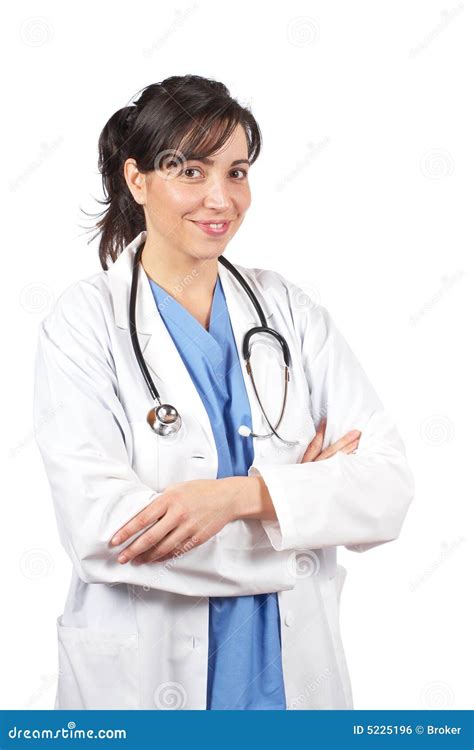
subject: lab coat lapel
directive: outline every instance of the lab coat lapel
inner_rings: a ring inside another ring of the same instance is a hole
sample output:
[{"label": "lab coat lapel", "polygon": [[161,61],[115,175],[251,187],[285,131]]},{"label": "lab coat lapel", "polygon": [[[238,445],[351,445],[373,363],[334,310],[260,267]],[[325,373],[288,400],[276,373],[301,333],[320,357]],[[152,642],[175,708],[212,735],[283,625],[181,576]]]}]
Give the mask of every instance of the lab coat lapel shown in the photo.
[{"label": "lab coat lapel", "polygon": [[[158,311],[146,273],[140,263],[137,294],[136,319],[137,335],[143,355],[163,402],[174,404],[180,413],[191,412],[199,422],[216,457],[217,453],[212,429],[206,409],[181,357]],[[218,263],[218,270],[225,296],[239,356],[239,360],[251,410],[253,431],[259,433],[268,431],[249,377],[242,351],[243,337],[249,329],[260,324],[257,313],[249,297],[234,276],[222,263]],[[115,320],[118,327],[129,330],[129,301],[135,251],[146,238],[146,231],[143,231],[128,245],[107,272],[113,300]],[[266,392],[265,386],[268,381],[269,357],[265,355],[265,346],[256,346],[252,351],[251,362],[261,398],[267,403],[272,400],[272,394]],[[237,265],[238,269],[256,293],[254,280],[249,270]],[[257,295],[270,325],[271,314],[261,296]],[[254,440],[255,460],[259,457],[259,446],[266,441]],[[137,378],[142,376],[137,363]],[[267,345],[270,337],[266,336],[262,338]],[[251,341],[258,341],[256,336]],[[150,394],[150,408],[152,403]]]},{"label": "lab coat lapel", "polygon": [[[146,273],[140,263],[137,289],[136,326],[138,339],[143,356],[163,403],[170,403],[175,406],[180,414],[190,413],[197,419],[205,434],[211,450],[215,452],[215,443],[211,426],[206,410],[183,361],[158,311]],[[136,249],[147,238],[144,230],[124,249],[119,257],[108,270],[109,280],[113,301],[115,320],[118,327],[129,329],[129,307],[133,262]],[[143,378],[137,362],[137,378]],[[150,409],[153,403],[150,393]],[[186,433],[186,427],[181,434]]]}]

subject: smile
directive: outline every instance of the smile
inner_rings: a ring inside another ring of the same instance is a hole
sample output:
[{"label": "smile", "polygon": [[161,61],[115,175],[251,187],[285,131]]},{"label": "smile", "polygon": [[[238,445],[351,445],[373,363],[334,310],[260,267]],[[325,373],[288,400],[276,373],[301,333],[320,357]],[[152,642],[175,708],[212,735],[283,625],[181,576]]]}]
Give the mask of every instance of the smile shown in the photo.
[{"label": "smile", "polygon": [[215,223],[207,222],[199,222],[193,221],[194,224],[207,234],[213,236],[220,236],[224,235],[227,231],[230,225],[230,221],[224,222]]}]

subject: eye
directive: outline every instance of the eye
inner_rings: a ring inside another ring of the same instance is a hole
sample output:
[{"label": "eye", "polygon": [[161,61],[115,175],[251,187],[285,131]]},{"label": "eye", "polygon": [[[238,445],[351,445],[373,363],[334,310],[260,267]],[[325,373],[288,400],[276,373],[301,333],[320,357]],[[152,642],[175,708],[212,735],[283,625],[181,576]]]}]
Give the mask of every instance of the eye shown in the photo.
[{"label": "eye", "polygon": [[[198,174],[202,174],[200,169],[196,167],[187,167],[182,170],[181,174],[182,174],[193,179],[192,173],[197,172]],[[236,179],[243,180],[246,178],[248,173],[245,169],[233,169],[230,174],[233,176],[238,175],[240,172],[241,176]]]},{"label": "eye", "polygon": [[185,174],[188,172],[197,172],[201,171],[197,168],[194,167],[184,168],[183,173],[187,176],[189,176]]}]

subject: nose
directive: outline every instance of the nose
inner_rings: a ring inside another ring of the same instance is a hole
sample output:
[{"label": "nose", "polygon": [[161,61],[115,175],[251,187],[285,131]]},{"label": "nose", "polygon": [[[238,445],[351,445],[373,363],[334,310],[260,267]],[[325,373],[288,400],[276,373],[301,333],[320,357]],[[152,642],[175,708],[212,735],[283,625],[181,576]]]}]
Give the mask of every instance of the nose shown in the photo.
[{"label": "nose", "polygon": [[230,195],[229,186],[226,182],[226,177],[222,178],[217,176],[208,183],[204,201],[204,205],[209,208],[213,208],[221,210],[227,209],[232,203]]}]

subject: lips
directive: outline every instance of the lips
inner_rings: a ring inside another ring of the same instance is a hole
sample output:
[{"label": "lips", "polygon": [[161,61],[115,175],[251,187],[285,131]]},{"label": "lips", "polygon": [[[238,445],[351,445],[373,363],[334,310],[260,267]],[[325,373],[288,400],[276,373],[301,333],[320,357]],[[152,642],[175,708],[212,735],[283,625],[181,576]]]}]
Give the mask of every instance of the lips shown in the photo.
[{"label": "lips", "polygon": [[211,221],[193,221],[194,224],[208,235],[211,236],[220,236],[224,235],[227,231],[230,224],[230,220],[222,220],[220,221],[215,220]]}]

